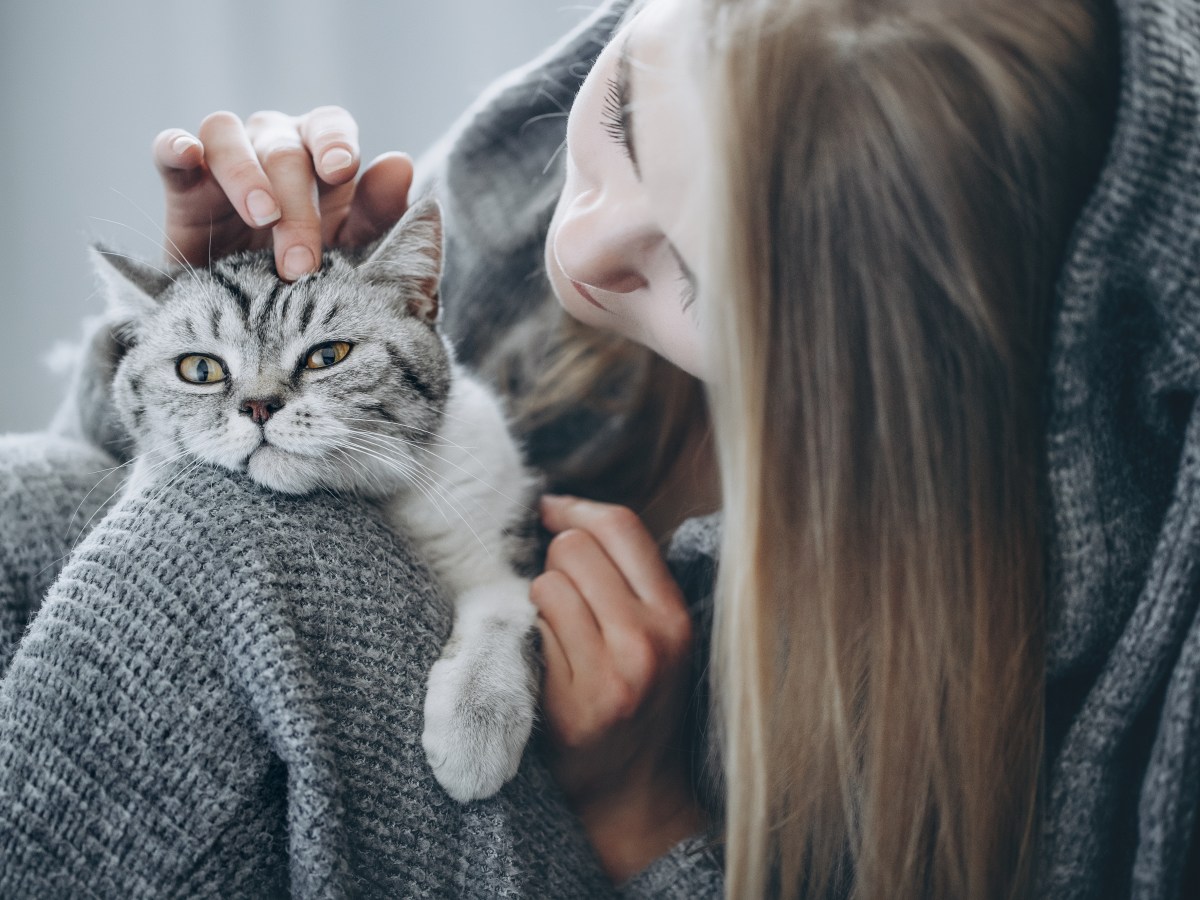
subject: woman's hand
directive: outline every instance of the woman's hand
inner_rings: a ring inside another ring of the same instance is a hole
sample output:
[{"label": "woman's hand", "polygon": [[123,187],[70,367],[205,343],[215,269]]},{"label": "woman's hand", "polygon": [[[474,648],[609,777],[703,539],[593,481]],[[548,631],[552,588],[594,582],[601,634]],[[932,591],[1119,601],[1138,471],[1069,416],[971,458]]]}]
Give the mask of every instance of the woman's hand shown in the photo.
[{"label": "woman's hand", "polygon": [[364,244],[384,233],[405,211],[413,172],[411,159],[401,153],[387,153],[373,160],[358,178],[360,166],[357,125],[348,112],[329,105],[296,117],[277,112],[257,112],[244,122],[230,112],[215,112],[204,119],[196,135],[175,127],[161,132],[153,142],[153,155],[165,187],[167,254],[173,261],[199,265],[238,250],[274,246],[276,267],[282,279],[293,280],[318,269],[323,246]]},{"label": "woman's hand", "polygon": [[546,667],[543,701],[553,774],[585,827],[599,858],[614,881],[622,881],[704,826],[704,815],[691,790],[683,722],[688,698],[692,626],[681,592],[661,557],[656,542],[637,515],[627,508],[567,497],[546,496],[542,502],[543,524],[556,535],[549,547],[545,572],[533,581],[530,598],[539,611]]}]

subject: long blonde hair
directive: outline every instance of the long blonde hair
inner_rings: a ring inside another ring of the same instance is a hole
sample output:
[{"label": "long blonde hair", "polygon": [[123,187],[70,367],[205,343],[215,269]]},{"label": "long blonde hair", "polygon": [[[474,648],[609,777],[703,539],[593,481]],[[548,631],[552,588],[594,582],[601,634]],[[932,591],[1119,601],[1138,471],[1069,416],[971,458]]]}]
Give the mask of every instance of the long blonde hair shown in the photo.
[{"label": "long blonde hair", "polygon": [[1082,0],[706,0],[704,67],[712,136],[712,236],[699,281],[716,379],[709,392],[726,510],[713,652],[727,796],[725,821],[728,896],[819,896],[839,890],[859,898],[1018,897],[1030,891],[1036,835],[1043,710],[1043,546],[1040,401],[1054,281],[1071,225],[1099,168],[1111,119],[1116,67],[1110,9]]}]

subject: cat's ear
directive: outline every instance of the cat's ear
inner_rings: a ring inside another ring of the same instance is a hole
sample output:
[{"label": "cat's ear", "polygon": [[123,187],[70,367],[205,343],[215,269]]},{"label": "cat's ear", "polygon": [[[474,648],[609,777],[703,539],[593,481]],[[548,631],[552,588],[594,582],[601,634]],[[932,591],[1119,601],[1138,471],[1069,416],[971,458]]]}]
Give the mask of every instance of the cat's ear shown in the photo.
[{"label": "cat's ear", "polygon": [[384,238],[370,256],[357,270],[358,275],[373,283],[394,285],[402,290],[408,312],[428,324],[433,324],[437,317],[443,254],[443,232],[441,207],[435,199],[427,198],[413,205]]},{"label": "cat's ear", "polygon": [[170,274],[158,268],[95,244],[91,249],[92,262],[103,285],[110,318],[118,323],[131,323],[137,321],[157,307],[157,298],[174,280]]}]

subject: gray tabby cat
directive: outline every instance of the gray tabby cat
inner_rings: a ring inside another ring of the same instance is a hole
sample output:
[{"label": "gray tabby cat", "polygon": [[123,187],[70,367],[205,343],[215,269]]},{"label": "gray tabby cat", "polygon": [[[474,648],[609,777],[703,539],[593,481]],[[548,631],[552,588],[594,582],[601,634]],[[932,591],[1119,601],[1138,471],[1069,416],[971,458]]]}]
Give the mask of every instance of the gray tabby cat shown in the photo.
[{"label": "gray tabby cat", "polygon": [[147,491],[182,465],[206,463],[242,473],[269,489],[295,495],[325,488],[379,499],[396,529],[411,536],[456,609],[452,635],[429,677],[423,743],[436,778],[460,802],[488,796],[515,774],[533,720],[537,680],[527,649],[536,612],[528,600],[528,582],[513,572],[511,534],[524,515],[532,484],[494,396],[455,364],[450,349],[435,329],[442,250],[441,214],[435,201],[416,204],[363,263],[331,250],[318,273],[290,284],[278,280],[270,251],[250,252],[220,260],[208,268],[167,273],[114,254],[96,252],[114,332],[127,348],[114,377],[114,402],[137,447],[125,494]]}]

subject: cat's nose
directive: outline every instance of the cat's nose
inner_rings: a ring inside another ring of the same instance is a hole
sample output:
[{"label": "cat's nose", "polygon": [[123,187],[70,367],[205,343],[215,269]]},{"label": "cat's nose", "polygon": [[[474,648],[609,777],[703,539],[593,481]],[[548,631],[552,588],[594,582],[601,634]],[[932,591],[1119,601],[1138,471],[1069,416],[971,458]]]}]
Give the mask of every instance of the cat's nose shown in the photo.
[{"label": "cat's nose", "polygon": [[284,401],[278,397],[270,397],[261,399],[248,399],[241,404],[240,412],[251,416],[254,422],[261,425],[268,421],[271,416],[284,406]]}]

